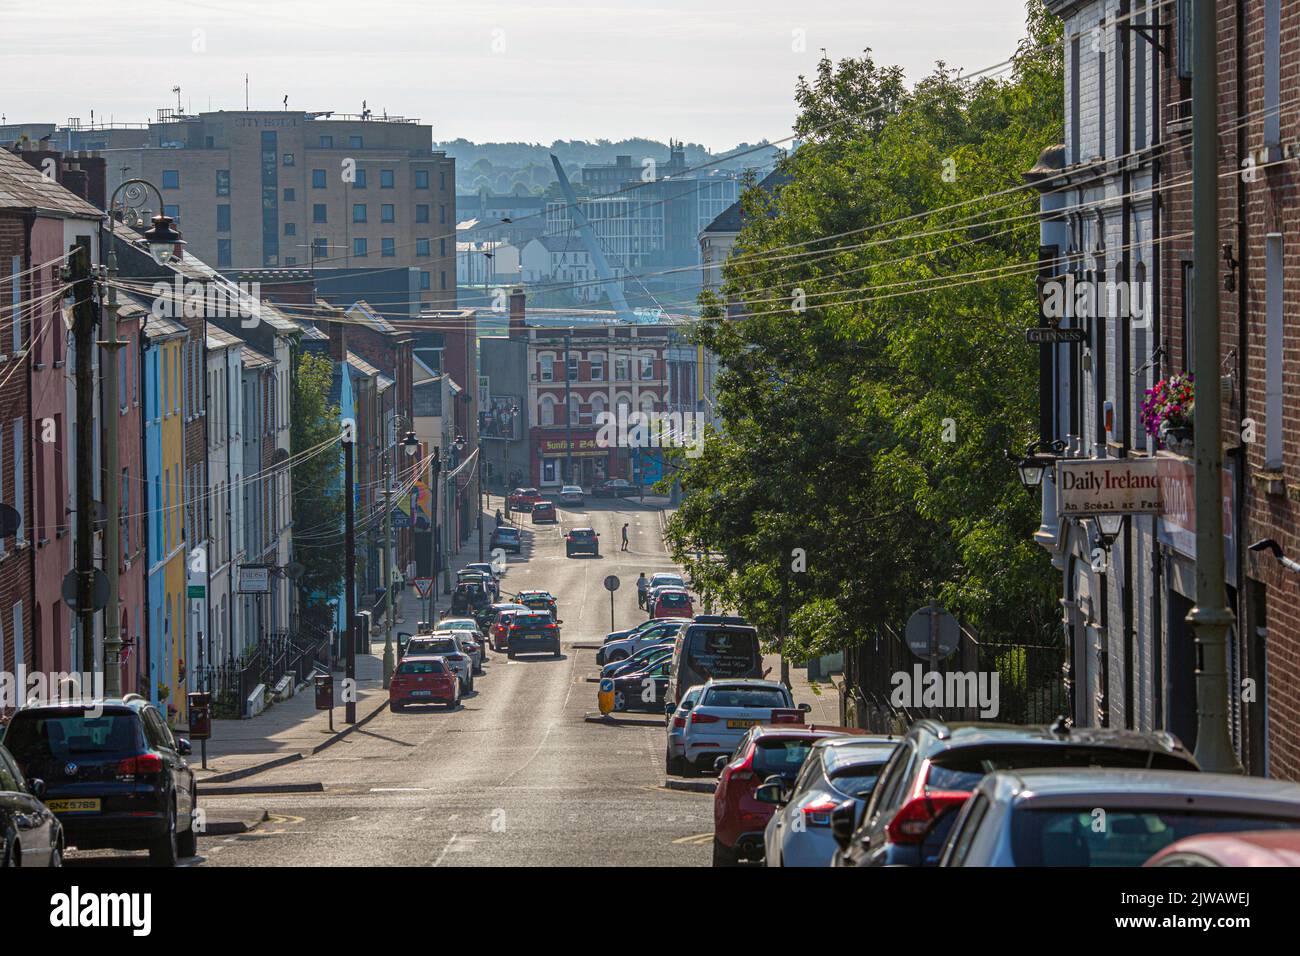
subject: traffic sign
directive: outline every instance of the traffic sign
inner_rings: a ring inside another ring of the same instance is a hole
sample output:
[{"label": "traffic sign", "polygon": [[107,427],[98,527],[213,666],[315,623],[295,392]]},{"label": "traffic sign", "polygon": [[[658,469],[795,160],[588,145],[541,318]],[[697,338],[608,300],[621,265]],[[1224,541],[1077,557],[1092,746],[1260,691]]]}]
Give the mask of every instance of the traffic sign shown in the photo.
[{"label": "traffic sign", "polygon": [[421,598],[427,598],[430,592],[432,581],[432,577],[416,577],[413,582],[417,595]]},{"label": "traffic sign", "polygon": [[610,574],[604,578],[604,587],[611,592],[618,590],[620,583],[619,579],[615,574]]},{"label": "traffic sign", "polygon": [[1085,342],[1087,338],[1087,331],[1081,328],[1033,327],[1025,329],[1026,341],[1032,344],[1049,345]]},{"label": "traffic sign", "polygon": [[925,660],[937,657],[947,658],[956,650],[960,639],[960,627],[954,616],[934,603],[916,611],[908,620],[905,631],[905,642],[914,655]]}]

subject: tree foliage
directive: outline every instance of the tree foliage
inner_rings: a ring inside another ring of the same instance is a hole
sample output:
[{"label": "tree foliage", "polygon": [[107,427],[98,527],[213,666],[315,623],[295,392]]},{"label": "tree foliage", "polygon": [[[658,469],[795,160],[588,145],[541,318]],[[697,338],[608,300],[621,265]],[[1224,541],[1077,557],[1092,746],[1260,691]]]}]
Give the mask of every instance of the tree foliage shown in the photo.
[{"label": "tree foliage", "polygon": [[785,587],[794,653],[823,653],[864,639],[884,623],[897,627],[924,601],[938,599],[979,633],[1013,639],[1035,636],[1055,618],[1053,576],[1045,554],[1031,540],[1039,515],[1003,454],[1033,438],[1037,404],[1037,348],[1026,345],[1022,329],[1036,323],[1037,194],[1022,181],[1045,147],[1061,140],[1061,24],[1031,0],[1026,38],[1006,75],[965,80],[944,64],[909,90],[898,67],[879,67],[869,53],[835,63],[826,58],[797,86],[799,148],[781,164],[791,179],[775,194],[752,188],[742,196],[747,221],[724,271],[723,300],[705,300],[696,336],[720,358],[718,409],[724,429],[708,437],[701,458],[678,461],[685,499],[668,526],[669,545],[711,603],[741,610],[770,635],[778,626]]},{"label": "tree foliage", "polygon": [[296,559],[305,569],[298,583],[305,600],[336,594],[342,586],[346,564],[342,547],[345,500],[343,496],[340,452],[338,444],[322,444],[337,439],[340,433],[340,408],[329,402],[334,363],[327,357],[302,353],[298,356],[292,391],[291,450],[295,461],[290,470],[292,490]]}]

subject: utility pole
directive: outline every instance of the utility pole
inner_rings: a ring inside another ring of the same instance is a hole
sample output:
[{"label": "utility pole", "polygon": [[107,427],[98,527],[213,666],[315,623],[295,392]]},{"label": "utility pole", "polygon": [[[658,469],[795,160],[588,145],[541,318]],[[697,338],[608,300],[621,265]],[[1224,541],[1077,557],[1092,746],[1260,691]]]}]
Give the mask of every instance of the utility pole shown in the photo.
[{"label": "utility pole", "polygon": [[393,577],[391,565],[391,515],[392,505],[389,472],[391,455],[389,448],[385,448],[383,463],[383,501],[384,515],[381,545],[383,553],[382,565],[384,578],[385,596],[385,640],[383,656],[383,688],[389,689],[395,664],[392,640],[392,595]]},{"label": "utility pole", "polygon": [[572,483],[572,416],[570,360],[571,337],[573,329],[569,328],[565,334],[564,364],[565,386],[566,451],[565,468],[562,485]]},{"label": "utility pole", "polygon": [[356,653],[355,564],[355,524],[353,468],[354,464],[355,424],[350,421],[344,421],[343,442],[345,465],[344,483],[345,503],[345,587],[346,639],[345,722],[352,725],[356,723]]},{"label": "utility pole", "polygon": [[101,410],[103,421],[103,447],[105,478],[105,505],[108,516],[105,528],[104,562],[108,581],[108,601],[105,608],[104,631],[105,695],[110,698],[121,697],[120,552],[121,491],[120,486],[118,432],[119,350],[127,344],[118,340],[117,329],[118,302],[114,283],[119,272],[115,245],[109,236],[108,261],[107,304],[103,311],[104,339],[100,341],[103,384]]},{"label": "utility pole", "polygon": [[431,516],[430,577],[428,623],[431,628],[435,625],[436,595],[438,584],[438,560],[439,556],[438,533],[439,479],[441,468],[439,449],[435,446],[432,450],[430,467],[431,471]]},{"label": "utility pole", "polygon": [[95,667],[93,588],[94,573],[93,522],[93,413],[94,383],[92,365],[92,350],[96,320],[89,240],[81,237],[73,247],[69,262],[74,298],[74,343],[76,352],[74,376],[77,424],[75,439],[77,488],[75,502],[76,536],[75,563],[78,574],[77,607],[82,649],[81,668],[85,671],[93,671]]},{"label": "utility pole", "polygon": [[477,499],[478,561],[482,564],[485,560],[484,529],[483,525],[484,497],[484,488],[483,477],[484,465],[482,436],[480,431],[478,447],[477,480],[478,478]]},{"label": "utility pole", "polygon": [[1193,62],[1192,95],[1193,263],[1195,343],[1194,372],[1198,397],[1194,412],[1196,539],[1196,605],[1188,615],[1200,650],[1197,680],[1197,740],[1194,754],[1203,771],[1239,773],[1245,772],[1231,744],[1227,718],[1229,691],[1226,663],[1227,634],[1236,620],[1226,601],[1222,507],[1222,432],[1220,389],[1220,339],[1218,287],[1219,215],[1217,106],[1218,102],[1216,0],[1194,0],[1192,20]]}]

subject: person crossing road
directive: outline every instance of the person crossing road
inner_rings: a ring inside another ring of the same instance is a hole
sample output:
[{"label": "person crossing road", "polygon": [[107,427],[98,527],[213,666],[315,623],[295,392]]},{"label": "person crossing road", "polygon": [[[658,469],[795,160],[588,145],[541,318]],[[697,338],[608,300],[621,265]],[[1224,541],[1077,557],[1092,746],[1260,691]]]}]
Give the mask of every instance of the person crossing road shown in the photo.
[{"label": "person crossing road", "polygon": [[636,584],[638,593],[638,607],[644,609],[645,607],[649,580],[646,577],[645,572],[641,572]]},{"label": "person crossing road", "polygon": [[629,524],[625,523],[622,527],[621,548],[622,551],[628,551],[628,532]]}]

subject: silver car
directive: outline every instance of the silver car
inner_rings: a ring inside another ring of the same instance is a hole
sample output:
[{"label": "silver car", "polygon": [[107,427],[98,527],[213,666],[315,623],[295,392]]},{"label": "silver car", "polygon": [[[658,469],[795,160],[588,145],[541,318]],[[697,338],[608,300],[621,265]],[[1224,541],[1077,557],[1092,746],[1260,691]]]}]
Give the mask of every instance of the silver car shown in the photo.
[{"label": "silver car", "polygon": [[411,638],[406,649],[405,656],[441,656],[448,662],[460,680],[461,693],[472,693],[474,686],[473,661],[461,642],[460,632],[451,630],[416,635]]},{"label": "silver car", "polygon": [[679,704],[667,716],[667,736],[665,766],[666,773],[672,775],[681,775],[684,770],[684,734],[687,718],[698,700],[703,689],[703,685],[695,685],[687,690]]},{"label": "silver car", "polygon": [[486,640],[479,628],[477,621],[473,618],[467,617],[451,617],[440,620],[437,625],[437,631],[456,631],[461,638],[463,649],[470,654],[472,660],[474,673],[479,674],[483,673],[482,665],[486,657]]},{"label": "silver car", "polygon": [[[829,737],[814,743],[792,788],[784,793],[764,831],[765,866],[828,867],[838,846],[831,831],[831,817],[836,808],[852,800],[856,813],[860,813],[881,771],[898,744],[898,738],[883,736]],[[755,796],[762,801],[762,792]]]},{"label": "silver car", "polygon": [[[730,757],[749,729],[756,724],[772,722],[773,710],[793,711],[795,707],[789,690],[779,682],[757,679],[709,680],[703,685],[700,698],[686,719],[683,734],[683,770],[687,776],[702,771],[713,771],[717,757]],[[805,703],[797,708],[806,712],[811,708]]]},{"label": "silver car", "polygon": [[943,847],[940,866],[1043,866],[1098,867],[1139,866],[1177,840],[1197,834],[1300,828],[1300,785],[1268,779],[1219,774],[1155,770],[1082,769],[1001,770],[985,776],[961,811]]}]

